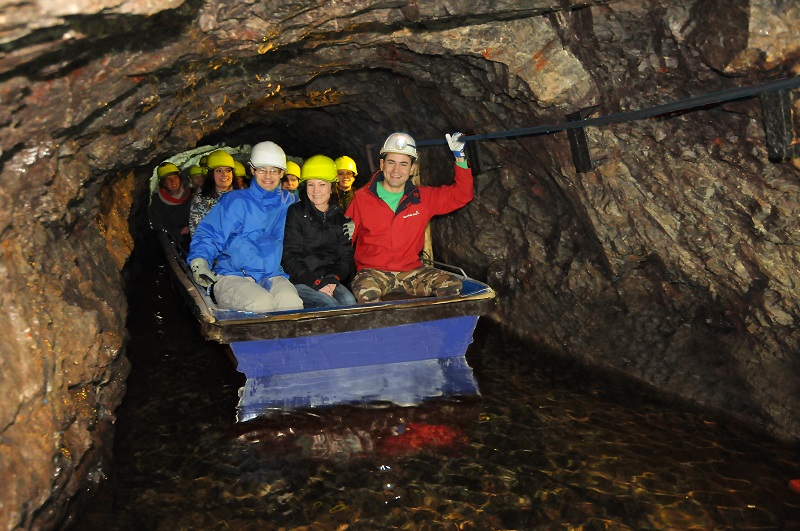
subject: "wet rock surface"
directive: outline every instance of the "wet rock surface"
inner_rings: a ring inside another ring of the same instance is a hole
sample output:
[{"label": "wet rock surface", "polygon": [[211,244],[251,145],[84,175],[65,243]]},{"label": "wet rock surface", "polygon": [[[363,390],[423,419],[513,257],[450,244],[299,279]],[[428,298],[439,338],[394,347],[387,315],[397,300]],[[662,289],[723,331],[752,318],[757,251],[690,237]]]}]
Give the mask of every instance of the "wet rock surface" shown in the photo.
[{"label": "wet rock surface", "polygon": [[496,325],[483,321],[468,353],[481,389],[481,397],[435,399],[417,407],[336,407],[280,413],[236,425],[237,388],[244,382],[219,345],[199,340],[192,320],[164,270],[150,275],[157,288],[139,291],[130,301],[137,317],[130,321],[132,340],[128,351],[133,366],[127,395],[119,412],[115,467],[102,497],[71,529],[385,529],[542,529],[565,528],[653,529],[791,529],[800,525],[800,494],[788,489],[789,480],[800,475],[800,454],[765,437],[744,430],[722,418],[653,399],[645,391],[600,374],[583,372],[567,361],[551,357],[503,336]]},{"label": "wet rock surface", "polygon": [[[442,138],[447,131],[490,132],[565,121],[566,114],[608,115],[792,75],[798,71],[800,12],[792,2],[757,0],[734,4],[684,0],[663,5],[634,2],[484,2],[316,3],[300,1],[255,3],[90,0],[76,4],[49,1],[8,5],[0,22],[0,157],[5,185],[0,191],[0,362],[0,501],[0,527],[48,527],[82,504],[103,477],[115,410],[124,392],[128,363],[124,356],[126,305],[122,271],[148,190],[140,178],[164,158],[202,143],[276,141],[295,156],[351,154],[364,181],[378,145],[391,131],[406,130],[419,139]],[[746,99],[636,122],[586,129],[593,170],[576,174],[566,133],[483,142],[476,198],[470,206],[433,224],[437,258],[460,265],[496,288],[503,301],[493,321],[544,349],[630,376],[712,408],[722,409],[783,439],[800,438],[798,347],[798,164],[769,162],[759,100]],[[448,182],[451,160],[443,146],[424,148],[421,160],[423,178],[434,184]],[[797,117],[797,92],[789,99]]]}]

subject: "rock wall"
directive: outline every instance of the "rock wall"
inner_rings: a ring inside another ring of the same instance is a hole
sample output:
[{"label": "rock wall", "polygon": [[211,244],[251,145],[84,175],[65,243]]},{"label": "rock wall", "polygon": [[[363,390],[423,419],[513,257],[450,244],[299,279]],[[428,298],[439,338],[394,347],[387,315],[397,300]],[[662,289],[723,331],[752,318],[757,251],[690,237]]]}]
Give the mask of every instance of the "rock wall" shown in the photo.
[{"label": "rock wall", "polygon": [[[440,138],[447,131],[488,132],[563,122],[571,112],[600,117],[796,74],[800,55],[800,7],[782,0],[649,2],[560,0],[344,2],[119,1],[91,0],[75,4],[51,1],[9,3],[0,19],[0,161],[6,185],[0,192],[0,528],[54,528],[83,504],[103,478],[113,433],[113,411],[123,395],[126,375],[123,268],[132,249],[131,230],[147,192],[141,174],[168,156],[202,143],[276,141],[294,156],[351,154],[365,177],[376,148],[389,133],[404,129],[419,139]],[[768,161],[759,101],[748,99],[651,119],[586,129],[594,170],[576,174],[566,133],[484,141],[475,202],[434,224],[437,256],[489,281],[502,295],[496,318],[512,332],[578,362],[609,368],[701,404],[723,409],[782,438],[800,439],[798,344],[798,166]],[[447,149],[431,146],[422,153],[423,177],[438,185],[452,173]],[[796,117],[798,92],[791,93]]]}]

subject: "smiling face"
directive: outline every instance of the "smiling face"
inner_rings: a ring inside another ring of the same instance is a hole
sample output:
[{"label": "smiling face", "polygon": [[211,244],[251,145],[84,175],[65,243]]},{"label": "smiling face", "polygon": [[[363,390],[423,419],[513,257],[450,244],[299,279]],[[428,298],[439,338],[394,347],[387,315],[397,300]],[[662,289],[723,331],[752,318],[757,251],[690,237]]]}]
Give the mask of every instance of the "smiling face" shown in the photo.
[{"label": "smiling face", "polygon": [[383,187],[390,192],[396,193],[403,190],[406,182],[411,176],[415,164],[411,157],[405,154],[391,153],[387,153],[384,158],[380,161],[380,168],[384,175]]},{"label": "smiling face", "polygon": [[259,186],[267,191],[273,191],[279,186],[284,172],[282,169],[274,167],[261,167],[257,168],[253,168],[253,174]]},{"label": "smiling face", "polygon": [[164,177],[164,183],[165,187],[170,194],[174,195],[178,194],[182,186],[181,179],[178,174],[173,173],[168,175]]},{"label": "smiling face", "polygon": [[233,180],[233,169],[229,167],[218,167],[213,170],[213,173],[216,189],[219,192],[225,191],[229,189],[232,184]]},{"label": "smiling face", "polygon": [[337,172],[338,182],[338,186],[340,190],[344,191],[348,191],[352,187],[355,177],[353,171],[347,170],[340,170]]},{"label": "smiling face", "polygon": [[306,188],[309,199],[317,209],[323,212],[327,211],[332,191],[330,182],[319,179],[310,179],[306,181]]}]

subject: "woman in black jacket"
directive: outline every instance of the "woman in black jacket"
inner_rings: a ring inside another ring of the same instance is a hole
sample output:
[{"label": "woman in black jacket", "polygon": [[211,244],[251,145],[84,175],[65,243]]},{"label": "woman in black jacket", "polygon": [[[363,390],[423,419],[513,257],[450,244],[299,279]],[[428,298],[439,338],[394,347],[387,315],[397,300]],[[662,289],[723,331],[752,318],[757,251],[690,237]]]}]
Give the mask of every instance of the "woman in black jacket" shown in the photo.
[{"label": "woman in black jacket", "polygon": [[281,264],[295,286],[306,308],[342,306],[356,304],[355,297],[345,285],[353,274],[355,267],[351,242],[343,232],[344,216],[335,193],[337,178],[337,170],[333,159],[323,155],[314,155],[306,160],[301,169],[299,195],[301,201],[289,207],[285,226],[283,254]]}]

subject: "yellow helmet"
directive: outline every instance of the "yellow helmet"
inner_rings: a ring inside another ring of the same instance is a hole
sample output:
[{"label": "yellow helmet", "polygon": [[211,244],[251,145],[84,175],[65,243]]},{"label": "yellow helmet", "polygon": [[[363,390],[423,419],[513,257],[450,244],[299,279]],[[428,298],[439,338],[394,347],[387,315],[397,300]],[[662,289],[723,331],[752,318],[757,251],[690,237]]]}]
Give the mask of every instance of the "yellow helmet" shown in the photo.
[{"label": "yellow helmet", "polygon": [[202,175],[204,174],[203,170],[200,166],[196,165],[192,165],[194,166],[190,166],[189,171],[188,173],[190,177],[194,175],[198,175],[198,174]]},{"label": "yellow helmet", "polygon": [[234,175],[237,177],[246,177],[246,170],[243,164],[238,161],[234,160]]},{"label": "yellow helmet", "polygon": [[172,163],[168,162],[164,162],[158,166],[157,170],[157,174],[159,178],[172,174],[176,174],[180,175],[180,171],[176,165]]},{"label": "yellow helmet", "polygon": [[208,155],[207,164],[208,169],[212,170],[219,167],[229,167],[234,170],[235,162],[231,155],[225,151],[221,150],[216,150]]},{"label": "yellow helmet", "polygon": [[335,162],[337,169],[337,171],[346,170],[352,171],[354,176],[358,175],[357,171],[357,167],[355,161],[351,158],[347,156],[341,156],[336,159]]},{"label": "yellow helmet", "polygon": [[301,169],[300,182],[310,179],[318,179],[330,182],[338,182],[336,163],[331,158],[323,155],[314,155],[306,160]]},{"label": "yellow helmet", "polygon": [[293,175],[299,178],[301,174],[301,169],[299,165],[293,161],[287,160],[286,166],[287,166],[285,174],[288,175]]}]

